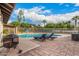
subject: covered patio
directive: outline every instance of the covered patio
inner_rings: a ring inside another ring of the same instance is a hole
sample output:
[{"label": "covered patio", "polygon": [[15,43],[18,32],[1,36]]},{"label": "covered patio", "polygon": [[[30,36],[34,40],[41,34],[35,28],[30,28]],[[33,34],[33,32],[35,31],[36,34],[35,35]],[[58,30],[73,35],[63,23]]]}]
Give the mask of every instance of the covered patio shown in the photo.
[{"label": "covered patio", "polygon": [[16,32],[16,27],[11,25],[4,24],[3,27],[3,34],[9,34],[14,32],[15,34]]},{"label": "covered patio", "polygon": [[3,19],[2,20],[4,24],[7,24],[8,21],[10,16],[11,16],[11,14],[15,6],[15,3],[0,3],[0,5],[1,15]]},{"label": "covered patio", "polygon": [[[16,4],[14,3],[0,3],[0,9],[1,13],[0,14],[1,17],[0,22],[1,20],[3,24],[3,28],[4,30],[7,29],[8,34],[10,34],[12,29],[13,32],[16,32],[16,28],[13,26],[7,24],[8,21],[14,8]],[[22,53],[21,54],[17,54],[17,50],[16,49],[14,50],[11,49],[8,53],[7,55],[6,53],[2,50],[4,50],[2,46],[3,45],[1,41],[0,44],[0,55],[5,56],[5,53],[7,56],[11,56],[9,55],[13,56],[17,55],[21,55],[26,52],[28,51],[36,48],[39,47],[39,44],[37,44],[29,40],[23,39],[21,37],[19,43],[20,41],[19,46],[22,50]]]}]

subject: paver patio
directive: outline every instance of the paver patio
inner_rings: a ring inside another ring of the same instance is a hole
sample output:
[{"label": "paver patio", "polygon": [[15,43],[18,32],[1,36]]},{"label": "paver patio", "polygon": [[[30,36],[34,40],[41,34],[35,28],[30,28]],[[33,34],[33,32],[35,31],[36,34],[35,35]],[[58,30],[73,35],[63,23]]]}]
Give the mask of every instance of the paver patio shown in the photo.
[{"label": "paver patio", "polygon": [[[7,52],[3,48],[0,48],[0,51],[3,51],[0,53],[0,55],[3,55],[4,56],[4,55],[7,55],[7,56],[17,56],[17,55],[20,55],[28,51],[33,49],[39,47],[39,45],[31,41],[32,40],[20,39],[19,47],[22,50],[22,53],[21,54],[18,54],[18,50],[17,49],[14,49],[12,47],[8,53],[4,53]],[[1,50],[2,49],[2,50]]]},{"label": "paver patio", "polygon": [[[35,40],[31,40],[21,39],[22,44],[21,42],[20,45],[21,43],[20,48],[24,49],[23,50],[23,53],[22,54],[18,54],[14,53],[16,51],[10,51],[12,52],[7,55],[11,56],[9,55],[13,55],[17,56],[15,55],[26,56],[79,56],[79,42],[77,41],[72,41],[70,36],[65,36],[67,37],[63,37],[57,38],[53,40],[47,40],[44,42],[40,42]],[[38,47],[36,46],[41,45]]]},{"label": "paver patio", "polygon": [[68,37],[57,38],[53,40],[52,41],[48,40],[44,42],[40,42],[33,40],[31,41],[36,43],[41,45],[40,46],[40,47],[37,48],[27,52],[21,55],[24,56],[78,56],[79,54],[79,42],[75,41],[72,41],[70,36],[66,36]]}]

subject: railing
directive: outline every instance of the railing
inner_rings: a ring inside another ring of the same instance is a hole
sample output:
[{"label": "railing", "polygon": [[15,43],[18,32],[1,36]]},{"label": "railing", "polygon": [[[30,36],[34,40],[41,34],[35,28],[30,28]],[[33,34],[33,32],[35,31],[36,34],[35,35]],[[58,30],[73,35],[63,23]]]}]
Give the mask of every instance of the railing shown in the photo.
[{"label": "railing", "polygon": [[37,28],[39,29],[35,30],[35,32],[48,32],[52,33],[50,32],[59,33],[69,33],[78,32],[78,29],[74,29],[76,30],[72,29],[67,29],[63,28],[65,29],[60,28],[56,29],[58,28],[55,29],[51,28]]},{"label": "railing", "polygon": [[29,31],[26,32],[47,32],[52,33],[50,32],[57,33],[72,33],[77,32],[75,33],[79,32],[79,29],[73,29],[61,28],[29,28],[25,29]]}]

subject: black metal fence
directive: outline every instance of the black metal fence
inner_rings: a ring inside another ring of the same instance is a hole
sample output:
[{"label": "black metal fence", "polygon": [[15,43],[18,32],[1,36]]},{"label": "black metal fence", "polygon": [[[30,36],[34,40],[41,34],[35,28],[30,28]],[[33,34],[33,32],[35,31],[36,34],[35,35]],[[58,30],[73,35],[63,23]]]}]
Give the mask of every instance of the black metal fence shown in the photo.
[{"label": "black metal fence", "polygon": [[20,28],[24,31],[22,32],[45,32],[52,33],[50,32],[57,33],[74,33],[77,32],[75,33],[79,32],[79,29],[73,29],[61,28]]}]

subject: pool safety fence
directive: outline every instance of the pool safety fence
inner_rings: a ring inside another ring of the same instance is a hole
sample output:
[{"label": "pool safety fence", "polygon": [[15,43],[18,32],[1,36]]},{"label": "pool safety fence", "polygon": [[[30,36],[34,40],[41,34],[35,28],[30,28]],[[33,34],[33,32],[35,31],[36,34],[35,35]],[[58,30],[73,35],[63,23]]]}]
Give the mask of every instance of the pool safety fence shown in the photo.
[{"label": "pool safety fence", "polygon": [[79,31],[79,29],[73,29],[61,28],[21,28],[21,30],[23,30],[25,32],[43,32],[52,33],[50,32],[57,33],[78,33]]}]

